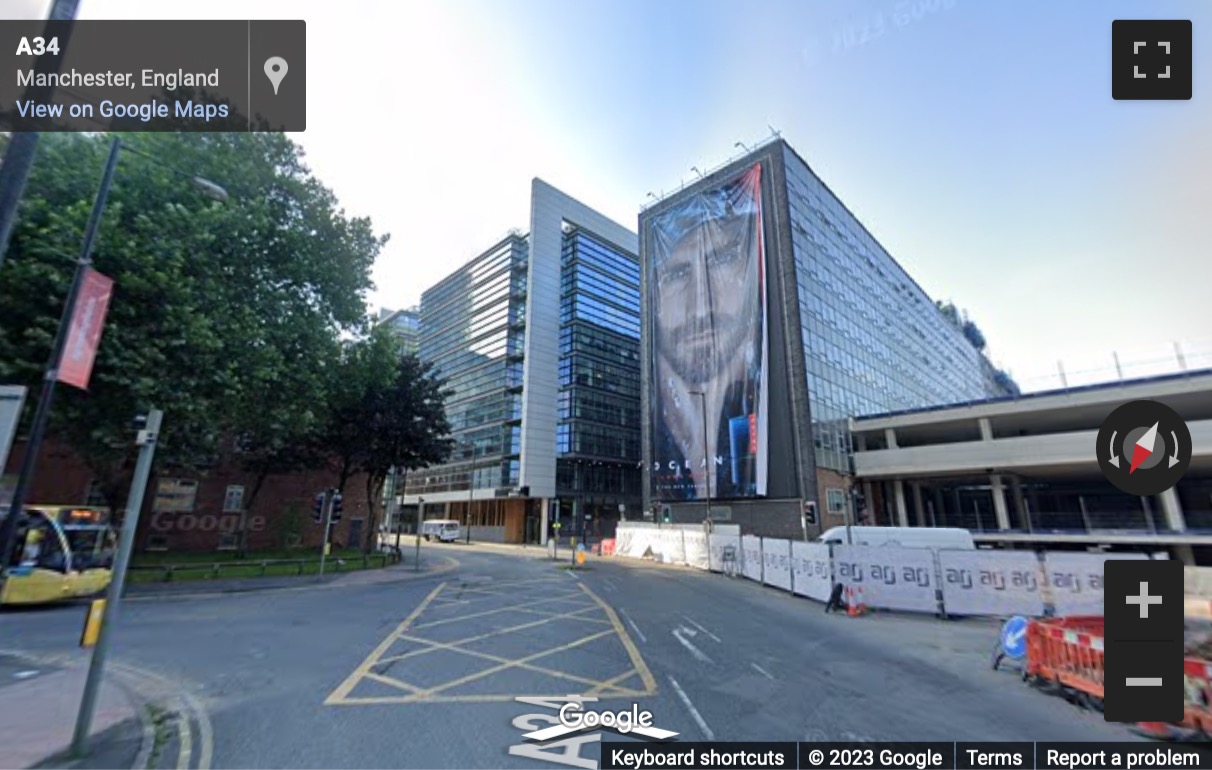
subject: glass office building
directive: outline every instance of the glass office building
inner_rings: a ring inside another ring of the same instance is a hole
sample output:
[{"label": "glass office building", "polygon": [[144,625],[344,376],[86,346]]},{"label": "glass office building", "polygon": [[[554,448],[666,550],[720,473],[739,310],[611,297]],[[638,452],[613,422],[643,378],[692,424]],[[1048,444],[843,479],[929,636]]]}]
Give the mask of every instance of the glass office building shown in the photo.
[{"label": "glass office building", "polygon": [[578,509],[588,520],[592,534],[610,537],[620,514],[620,505],[638,517],[642,505],[640,463],[640,357],[639,257],[581,228],[568,227],[564,237],[561,264],[559,399],[557,434],[557,488],[561,521],[572,521]]},{"label": "glass office building", "polygon": [[420,335],[420,319],[419,308],[413,308],[392,311],[385,309],[381,310],[377,325],[386,329],[397,341],[399,351],[403,354],[415,354],[419,351]]},{"label": "glass office building", "polygon": [[405,483],[406,494],[435,497],[439,493],[462,491],[465,499],[471,488],[489,491],[516,485],[519,471],[522,370],[527,256],[526,239],[519,234],[512,234],[421,295],[419,357],[433,365],[449,393],[445,407],[456,447],[448,463],[413,472]]},{"label": "glass office building", "polygon": [[403,487],[404,523],[417,505],[423,518],[449,518],[471,523],[472,539],[545,543],[558,516],[566,535],[585,525],[591,534],[609,534],[622,503],[638,509],[639,293],[636,235],[536,178],[532,186],[530,232],[515,231],[421,295],[419,357],[432,363],[450,391],[446,406],[455,448],[448,462],[410,473]]},{"label": "glass office building", "polygon": [[848,418],[1003,395],[991,364],[945,316],[931,299],[789,146],[783,145],[798,315],[806,363],[807,386],[817,466],[848,472],[851,444]]},{"label": "glass office building", "polygon": [[700,521],[706,516],[741,524],[745,531],[764,535],[800,537],[864,513],[848,482],[852,449],[848,427],[850,417],[1004,395],[995,368],[783,139],[775,139],[644,210],[640,217],[643,312],[644,487],[648,511],[680,521]]}]

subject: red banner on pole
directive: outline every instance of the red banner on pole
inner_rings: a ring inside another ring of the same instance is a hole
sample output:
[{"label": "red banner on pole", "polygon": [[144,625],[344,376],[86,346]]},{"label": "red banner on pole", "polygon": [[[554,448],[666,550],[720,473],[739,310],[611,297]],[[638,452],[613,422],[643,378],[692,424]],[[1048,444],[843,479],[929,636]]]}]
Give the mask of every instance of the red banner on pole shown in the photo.
[{"label": "red banner on pole", "polygon": [[113,280],[90,268],[85,268],[65,347],[59,361],[57,380],[82,389],[87,389],[111,297]]}]

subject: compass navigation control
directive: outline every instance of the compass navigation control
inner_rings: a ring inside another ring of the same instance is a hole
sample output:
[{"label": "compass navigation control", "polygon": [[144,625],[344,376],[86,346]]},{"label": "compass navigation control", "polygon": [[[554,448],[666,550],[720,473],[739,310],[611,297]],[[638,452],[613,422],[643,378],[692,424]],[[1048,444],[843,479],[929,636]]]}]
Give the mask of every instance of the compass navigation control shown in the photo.
[{"label": "compass navigation control", "polygon": [[1139,400],[1126,403],[1114,410],[1103,423],[1097,435],[1096,449],[1099,466],[1110,482],[1122,491],[1139,496],[1158,495],[1173,487],[1186,471],[1191,459],[1192,442],[1188,427],[1174,410],[1156,401]]}]

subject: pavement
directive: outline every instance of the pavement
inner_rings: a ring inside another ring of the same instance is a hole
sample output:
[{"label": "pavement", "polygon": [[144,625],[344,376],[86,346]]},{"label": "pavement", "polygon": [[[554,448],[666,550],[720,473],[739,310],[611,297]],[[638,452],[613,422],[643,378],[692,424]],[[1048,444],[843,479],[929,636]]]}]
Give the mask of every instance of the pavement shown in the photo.
[{"label": "pavement", "polygon": [[86,652],[54,659],[40,659],[0,652],[0,728],[0,744],[3,748],[2,766],[18,768],[51,767],[133,767],[144,746],[142,702],[112,675],[104,679],[98,693],[90,740],[95,749],[84,763],[72,761],[68,756],[84,689],[90,655]]},{"label": "pavement", "polygon": [[[1135,741],[1124,727],[1025,685],[1014,670],[992,671],[990,656],[997,639],[997,623],[881,613],[858,618],[823,614],[821,604],[742,579],[627,559],[591,557],[584,569],[571,570],[565,557],[554,563],[541,548],[475,544],[425,544],[423,554],[438,571],[411,575],[390,567],[379,581],[332,583],[307,588],[169,596],[128,603],[113,638],[112,660],[171,684],[188,728],[190,753],[168,738],[161,753],[172,757],[169,767],[535,768],[551,764],[598,767],[601,741],[621,738],[595,730],[543,745],[527,741],[522,733],[550,726],[564,700],[575,695],[593,708],[628,709],[633,704],[652,713],[655,726],[677,732],[679,741],[977,740],[990,741]],[[73,649],[83,617],[82,606],[0,614],[0,637],[6,645],[48,652]]]}]

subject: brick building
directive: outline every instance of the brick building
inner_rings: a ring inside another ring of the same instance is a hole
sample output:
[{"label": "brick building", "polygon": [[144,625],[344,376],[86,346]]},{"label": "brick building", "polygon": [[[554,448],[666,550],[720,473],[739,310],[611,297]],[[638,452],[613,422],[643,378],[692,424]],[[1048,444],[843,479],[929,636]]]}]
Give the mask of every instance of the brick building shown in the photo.
[{"label": "brick building", "polygon": [[[320,547],[324,528],[312,520],[312,502],[317,492],[337,484],[337,468],[267,477],[250,508],[247,503],[256,481],[255,474],[242,470],[235,452],[224,452],[206,471],[178,472],[155,470],[146,492],[136,545],[137,550],[198,551],[235,549],[242,518],[248,533],[248,547],[252,549]],[[93,473],[71,449],[50,439],[44,443],[34,484],[26,498],[28,503],[105,505]],[[356,475],[345,484],[343,520],[333,526],[332,542],[340,546],[360,544],[365,538],[369,515],[365,475]],[[8,502],[25,454],[24,442],[15,443],[0,483],[0,502]]]}]

